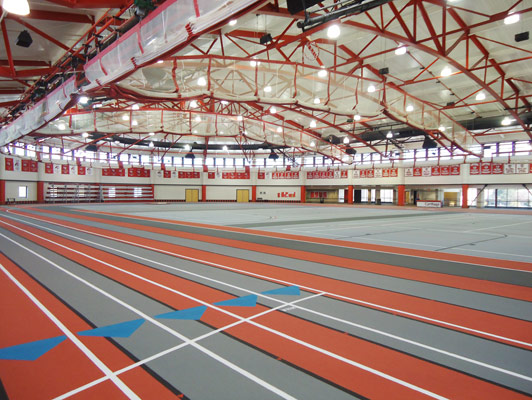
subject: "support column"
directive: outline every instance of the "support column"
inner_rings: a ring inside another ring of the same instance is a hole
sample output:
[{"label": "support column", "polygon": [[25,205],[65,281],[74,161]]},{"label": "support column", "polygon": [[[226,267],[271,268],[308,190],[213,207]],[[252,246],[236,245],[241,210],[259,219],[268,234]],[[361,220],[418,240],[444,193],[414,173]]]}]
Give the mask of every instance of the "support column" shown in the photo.
[{"label": "support column", "polygon": [[202,185],[201,198],[201,202],[206,202],[207,198],[206,200],[206,185]]},{"label": "support column", "polygon": [[377,205],[381,205],[381,188],[380,186],[376,186],[375,193],[375,204]]},{"label": "support column", "polygon": [[347,191],[347,203],[349,204],[353,204],[354,202],[354,190],[353,185],[349,185]]},{"label": "support column", "polygon": [[257,188],[254,184],[252,187],[251,200],[252,202],[256,202],[257,198]]},{"label": "support column", "polygon": [[0,205],[2,205],[6,204],[6,193],[5,184],[5,180],[0,180]]},{"label": "support column", "polygon": [[44,182],[42,181],[38,181],[37,184],[37,202],[39,203],[43,203],[45,202],[44,189]]},{"label": "support column", "polygon": [[306,201],[306,188],[303,184],[301,187],[301,203],[305,203]]},{"label": "support column", "polygon": [[397,205],[400,206],[404,206],[405,204],[405,185],[398,185],[397,188]]},{"label": "support column", "polygon": [[462,208],[469,208],[468,203],[468,193],[469,185],[467,184],[463,184],[462,187]]}]

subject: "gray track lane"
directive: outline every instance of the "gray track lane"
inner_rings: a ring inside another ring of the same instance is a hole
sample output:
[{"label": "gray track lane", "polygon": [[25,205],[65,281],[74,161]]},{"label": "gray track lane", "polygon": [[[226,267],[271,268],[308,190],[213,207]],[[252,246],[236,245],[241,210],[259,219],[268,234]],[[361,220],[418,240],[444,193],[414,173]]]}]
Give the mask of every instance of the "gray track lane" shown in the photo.
[{"label": "gray track lane", "polygon": [[[247,260],[255,261],[285,268],[372,287],[452,304],[530,321],[532,321],[532,303],[480,293],[398,278],[311,262],[234,248],[191,240],[178,238],[149,232],[142,232],[142,237],[180,245]],[[83,221],[86,225],[134,235],[138,235],[137,231],[127,228],[89,221]],[[132,246],[124,248],[117,246],[123,246],[116,243],[111,246],[120,248],[131,254],[138,254],[133,251],[143,251]],[[104,242],[91,236],[79,236],[100,243]],[[60,219],[73,222],[77,222],[75,218],[61,217]],[[52,228],[62,232],[68,232],[65,228],[54,227]],[[356,268],[356,259],[352,263]],[[38,222],[29,220],[27,221],[34,223]],[[80,234],[74,232],[74,236]],[[170,264],[173,260],[167,260]],[[238,264],[233,266],[238,268]]]},{"label": "gray track lane", "polygon": [[[250,399],[257,400],[277,398],[274,394],[195,349],[188,346],[147,364],[150,369],[191,398],[205,400],[216,399]],[[74,279],[32,254],[24,251],[18,246],[0,237],[0,245],[5,254],[56,294],[63,301],[79,313],[94,326],[101,326],[140,318],[136,314]],[[218,354],[223,353],[232,363],[244,365],[252,373],[297,398],[305,399],[317,394],[321,398],[345,400],[356,398],[349,394],[273,358],[226,335],[219,333],[200,344]],[[0,227],[1,233],[34,250],[40,254],[151,316],[174,310],[173,309],[119,284],[35,244],[16,236]],[[182,342],[177,338],[146,321],[130,338],[114,340],[137,359],[143,359]],[[213,329],[200,322],[190,321],[173,321],[161,320],[168,326],[191,338],[199,336]]]},{"label": "gray track lane", "polygon": [[[447,351],[482,362],[522,374],[527,374],[530,356],[530,352],[460,333],[383,313],[330,299],[321,298],[309,301],[312,307],[301,306],[329,314],[347,321],[397,335],[401,337],[434,347],[443,351]],[[392,347],[424,359],[443,364],[498,383],[532,393],[532,388],[528,382],[505,373],[495,372],[491,369],[431,350],[359,328],[346,323],[332,321],[307,311],[294,310],[289,312],[315,322],[341,330],[377,343]],[[262,281],[226,271],[222,271],[199,264],[179,260],[178,267],[215,279],[228,282],[233,285],[257,291],[269,289]],[[155,253],[118,243],[111,243],[118,249],[123,250],[131,254],[130,258],[134,260],[133,253],[172,265],[176,265],[176,260],[172,257]],[[197,282],[216,287],[222,290],[229,290],[235,295],[245,295],[249,292],[235,290],[223,285],[215,284],[211,281],[195,278]],[[88,235],[79,235],[103,244],[109,244],[110,241]],[[261,298],[260,302],[270,307],[278,304]],[[175,273],[187,278],[191,276]],[[154,263],[154,267],[161,268]]]}]

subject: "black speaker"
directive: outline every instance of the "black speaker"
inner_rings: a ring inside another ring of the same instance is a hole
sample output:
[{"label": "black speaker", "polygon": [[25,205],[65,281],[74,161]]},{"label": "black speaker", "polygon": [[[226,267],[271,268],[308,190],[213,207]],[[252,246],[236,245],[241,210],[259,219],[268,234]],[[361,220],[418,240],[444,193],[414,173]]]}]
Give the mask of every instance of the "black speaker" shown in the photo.
[{"label": "black speaker", "polygon": [[437,148],[437,143],[429,137],[427,136],[426,135],[423,143],[422,148],[425,149]]},{"label": "black speaker", "polygon": [[17,39],[16,45],[19,46],[27,48],[33,43],[32,39],[28,31],[27,30],[23,30],[19,35]]},{"label": "black speaker", "polygon": [[287,7],[290,14],[294,14],[307,9],[321,2],[321,0],[287,0]]},{"label": "black speaker", "polygon": [[525,32],[519,33],[515,35],[515,41],[518,42],[524,41],[529,39],[529,32],[527,31]]},{"label": "black speaker", "polygon": [[97,145],[93,144],[91,144],[86,146],[85,150],[91,152],[97,152],[98,150],[98,149]]},{"label": "black speaker", "polygon": [[357,153],[356,149],[352,148],[347,148],[346,151],[347,154],[354,155]]}]

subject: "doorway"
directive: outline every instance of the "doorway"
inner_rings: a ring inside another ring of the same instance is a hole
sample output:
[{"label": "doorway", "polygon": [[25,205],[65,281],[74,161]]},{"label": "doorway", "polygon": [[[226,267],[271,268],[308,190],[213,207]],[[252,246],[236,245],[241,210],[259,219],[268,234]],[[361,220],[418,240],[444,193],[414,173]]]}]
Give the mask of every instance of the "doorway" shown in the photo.
[{"label": "doorway", "polygon": [[185,198],[186,202],[198,202],[199,200],[199,189],[186,189],[185,192]]},{"label": "doorway", "polygon": [[247,189],[237,189],[236,193],[237,195],[237,202],[249,202],[249,190]]}]

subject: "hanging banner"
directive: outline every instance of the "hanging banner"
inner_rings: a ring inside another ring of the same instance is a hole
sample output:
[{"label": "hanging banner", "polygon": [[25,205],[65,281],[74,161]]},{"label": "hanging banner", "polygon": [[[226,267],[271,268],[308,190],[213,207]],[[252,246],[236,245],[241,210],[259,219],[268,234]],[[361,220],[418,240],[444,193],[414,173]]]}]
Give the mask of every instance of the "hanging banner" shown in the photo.
[{"label": "hanging banner", "polygon": [[215,179],[215,172],[208,172],[207,175],[208,179]]},{"label": "hanging banner", "polygon": [[48,174],[53,174],[54,172],[54,165],[51,163],[46,163],[45,166],[45,173]]},{"label": "hanging banner", "polygon": [[70,170],[69,165],[65,164],[61,165],[61,174],[69,174],[70,172]]},{"label": "hanging banner", "polygon": [[21,170],[21,163],[19,159],[15,159],[14,162],[14,171],[16,171],[20,172]]},{"label": "hanging banner", "polygon": [[245,172],[223,172],[222,175],[222,179],[250,179],[250,175],[249,171]]},{"label": "hanging banner", "polygon": [[151,176],[151,171],[143,168],[136,167],[132,167],[128,169],[128,177],[138,177],[147,178]]},{"label": "hanging banner", "polygon": [[5,170],[8,171],[14,171],[14,163],[12,158],[5,158]]},{"label": "hanging banner", "polygon": [[492,164],[492,174],[503,174],[504,172],[503,164]]},{"label": "hanging banner", "polygon": [[440,176],[449,176],[450,174],[450,166],[440,166],[439,168]]},{"label": "hanging banner", "polygon": [[480,164],[478,163],[474,163],[476,164],[470,164],[469,169],[470,167],[470,172],[469,170],[470,175],[480,175]]},{"label": "hanging banner", "polygon": [[80,175],[86,175],[86,168],[87,167],[78,165],[77,168],[77,174]]},{"label": "hanging banner", "polygon": [[265,179],[265,172],[259,171],[258,174],[258,179]]},{"label": "hanging banner", "polygon": [[483,175],[488,175],[492,173],[492,164],[490,163],[481,163],[480,167],[482,176]]},{"label": "hanging banner", "polygon": [[413,174],[413,168],[405,168],[404,173],[405,173],[405,177],[411,177],[415,176]]},{"label": "hanging banner", "polygon": [[422,172],[422,168],[420,167],[414,167],[413,170],[413,175],[416,177],[421,177],[423,175]]},{"label": "hanging banner", "polygon": [[432,167],[422,167],[422,176],[424,177],[428,177],[432,176]]},{"label": "hanging banner", "polygon": [[516,166],[516,173],[519,174],[525,174],[529,172],[529,164],[515,164]]},{"label": "hanging banner", "polygon": [[[341,178],[339,179],[344,179],[348,177],[348,173],[346,169],[341,171],[309,171],[307,173],[307,179],[335,179]],[[336,176],[335,177],[335,172],[336,172]]]},{"label": "hanging banner", "polygon": [[377,178],[382,178],[383,176],[383,170],[381,169],[374,169],[373,172],[374,177]]},{"label": "hanging banner", "polygon": [[178,178],[181,179],[199,179],[200,177],[200,172],[198,171],[179,171],[178,174]]},{"label": "hanging banner", "polygon": [[282,172],[272,172],[272,176],[271,179],[299,179],[299,172],[288,171],[284,171]]},{"label": "hanging banner", "polygon": [[516,169],[515,164],[504,164],[504,174],[514,174],[516,173]]},{"label": "hanging banner", "polygon": [[450,174],[453,176],[459,176],[461,172],[461,165],[453,165],[451,166],[450,167]]},{"label": "hanging banner", "polygon": [[21,160],[21,168],[22,172],[29,172],[30,170],[30,160]]},{"label": "hanging banner", "polygon": [[166,180],[167,179],[171,178],[171,171],[164,170],[163,173],[164,171],[163,176]]},{"label": "hanging banner", "polygon": [[440,167],[438,166],[432,166],[431,169],[431,176],[440,176]]},{"label": "hanging banner", "polygon": [[102,169],[102,176],[111,176],[124,177],[125,175],[125,169],[121,168],[106,168]]}]

